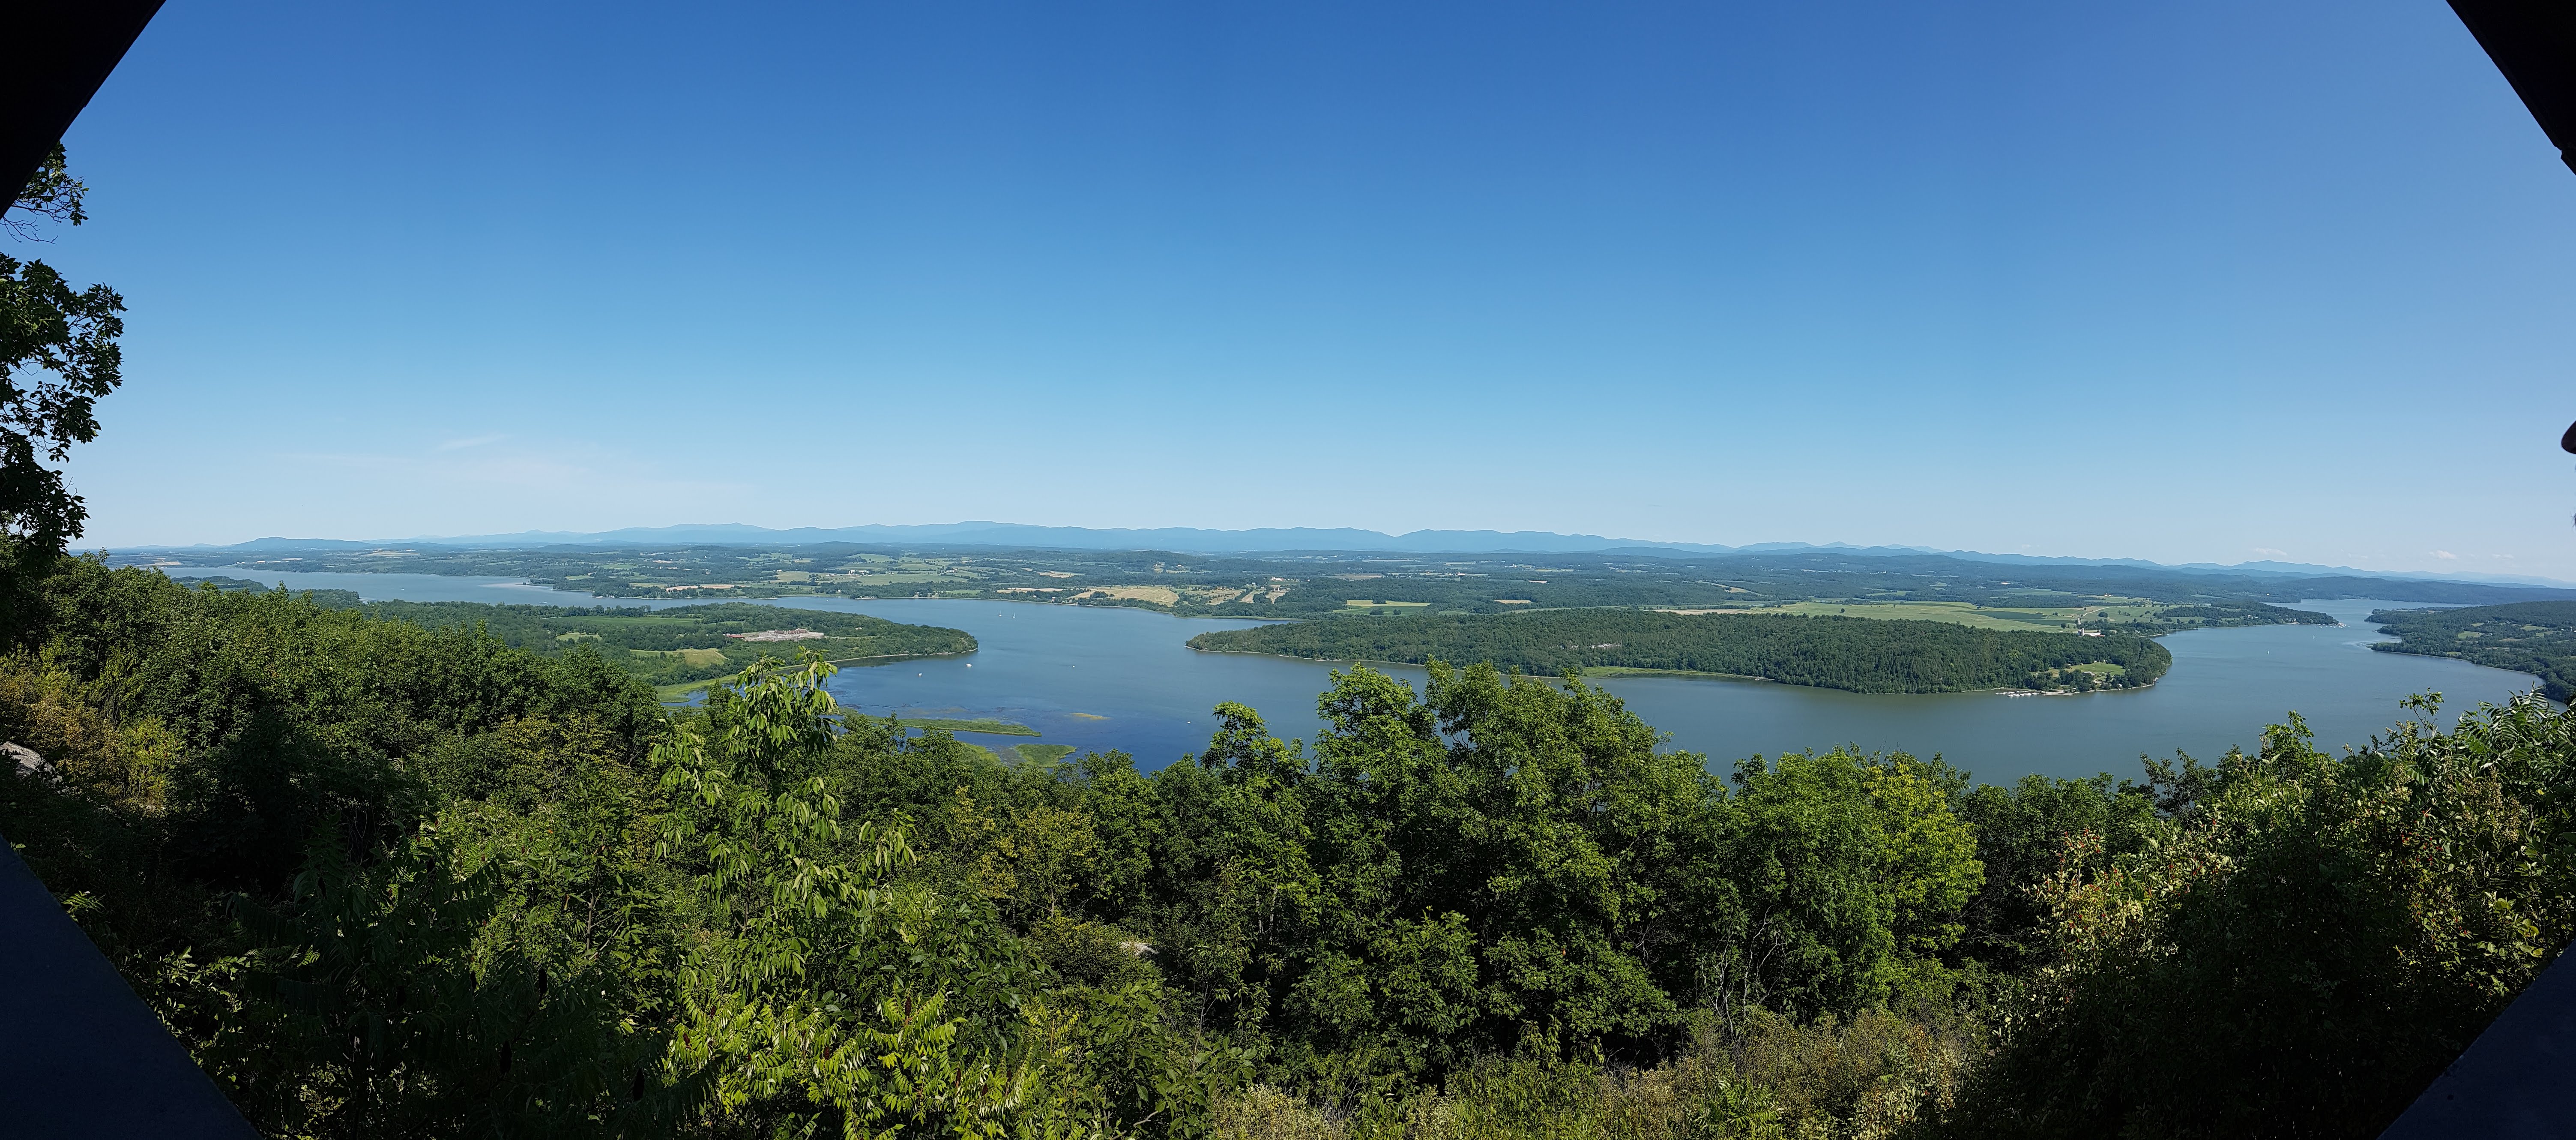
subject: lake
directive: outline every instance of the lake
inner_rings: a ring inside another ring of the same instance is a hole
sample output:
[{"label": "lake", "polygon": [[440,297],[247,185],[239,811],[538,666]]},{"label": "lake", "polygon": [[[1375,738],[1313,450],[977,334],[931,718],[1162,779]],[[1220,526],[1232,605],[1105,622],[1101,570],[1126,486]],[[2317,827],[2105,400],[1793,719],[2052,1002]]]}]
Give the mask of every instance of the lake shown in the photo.
[{"label": "lake", "polygon": [[[2372,652],[2367,644],[2388,639],[2361,621],[2370,611],[2403,603],[2341,600],[2297,603],[2346,623],[2191,631],[2164,637],[2175,664],[2158,684],[2146,690],[2063,697],[2006,697],[1990,694],[1868,695],[1777,684],[1677,678],[1621,678],[1602,684],[1679,747],[1707,755],[1720,772],[1742,757],[1845,744],[1939,755],[1987,781],[2007,781],[2027,773],[2074,777],[2104,771],[2134,777],[2140,753],[2214,758],[2297,710],[2328,748],[2361,744],[2400,717],[2397,701],[2414,692],[2441,692],[2451,713],[2532,688],[2530,676],[2450,660]],[[1216,703],[1232,699],[1258,709],[1280,736],[1312,738],[1318,727],[1313,705],[1334,664],[1192,651],[1183,643],[1201,630],[1259,625],[1245,620],[1183,619],[1141,610],[990,601],[786,598],[772,604],[856,613],[967,630],[982,647],[967,657],[845,668],[831,683],[836,698],[866,713],[1008,718],[1041,730],[1040,741],[1090,749],[1124,749],[1148,770],[1205,747]],[[296,574],[211,567],[166,569],[175,576],[232,575],[304,589],[352,589],[367,599],[646,605],[538,588],[510,579],[407,574]],[[1424,671],[1399,665],[1386,670],[1421,687]],[[965,736],[994,745],[1030,739]]]}]

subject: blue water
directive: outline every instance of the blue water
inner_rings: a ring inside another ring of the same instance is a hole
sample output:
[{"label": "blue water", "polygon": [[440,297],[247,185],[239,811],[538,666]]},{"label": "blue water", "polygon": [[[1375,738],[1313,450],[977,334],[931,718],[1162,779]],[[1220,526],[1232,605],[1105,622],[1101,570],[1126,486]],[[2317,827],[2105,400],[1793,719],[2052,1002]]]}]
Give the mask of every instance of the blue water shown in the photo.
[{"label": "blue water", "polygon": [[[2441,692],[2451,713],[2533,687],[2529,676],[2442,659],[2372,652],[2367,644],[2387,640],[2361,618],[2400,603],[2348,600],[2299,603],[2339,617],[2343,626],[2274,626],[2186,632],[2165,638],[2175,666],[2147,691],[2011,699],[1991,694],[1865,695],[1777,684],[1673,678],[1616,678],[1603,684],[1679,747],[1704,754],[1722,771],[1746,756],[1845,744],[1940,755],[1991,782],[2031,773],[2135,775],[2140,754],[2216,756],[2297,710],[2327,747],[2359,745],[2401,717],[2397,701],[2414,692]],[[1041,730],[1040,741],[1090,749],[1123,748],[1149,769],[1205,747],[1219,701],[1250,704],[1284,737],[1312,738],[1319,726],[1313,707],[1334,665],[1265,657],[1195,653],[1183,645],[1196,632],[1258,624],[1242,620],[1185,619],[1139,610],[987,601],[788,598],[775,605],[851,612],[967,630],[982,647],[967,657],[845,668],[831,684],[836,698],[865,712],[1011,719]],[[169,568],[173,576],[226,574],[305,589],[355,589],[365,598],[641,605],[492,579],[410,574],[289,574],[216,568]],[[1421,669],[1387,668],[1420,688]],[[966,736],[996,746],[1030,739]]]}]

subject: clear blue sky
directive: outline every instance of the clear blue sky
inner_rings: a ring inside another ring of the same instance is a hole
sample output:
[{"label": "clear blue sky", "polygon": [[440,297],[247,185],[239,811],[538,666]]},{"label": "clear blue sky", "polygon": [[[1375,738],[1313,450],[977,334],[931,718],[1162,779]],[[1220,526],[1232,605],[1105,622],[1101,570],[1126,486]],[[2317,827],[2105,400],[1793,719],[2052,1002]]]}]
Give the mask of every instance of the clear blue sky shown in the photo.
[{"label": "clear blue sky", "polygon": [[2576,472],[2554,438],[2576,412],[2576,181],[2445,6],[2433,0],[2274,3],[1492,4],[252,4],[175,0],[68,136],[95,220],[36,254],[129,300],[128,381],[72,469],[95,514],[88,545],[469,533],[732,521],[778,526],[983,519],[1086,526],[1525,528],[1707,542],[1838,541],[2225,563],[2259,558],[2576,578]]}]

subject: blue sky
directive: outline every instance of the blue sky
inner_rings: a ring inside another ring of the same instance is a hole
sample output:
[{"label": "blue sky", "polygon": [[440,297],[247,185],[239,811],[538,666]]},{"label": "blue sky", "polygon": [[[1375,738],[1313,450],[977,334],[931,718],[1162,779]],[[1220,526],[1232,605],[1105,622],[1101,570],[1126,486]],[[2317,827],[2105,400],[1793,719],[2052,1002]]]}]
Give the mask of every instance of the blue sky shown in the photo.
[{"label": "blue sky", "polygon": [[1840,541],[2184,561],[2265,559],[2576,578],[2576,468],[2554,442],[2576,409],[2567,339],[2576,305],[2576,181],[2448,10],[2438,3],[1266,4],[358,5],[177,2],[165,10],[66,139],[94,221],[34,253],[129,300],[128,380],[71,468],[95,515],[88,544],[398,536],[734,521],[776,526],[995,520],[1068,525],[1543,529],[1703,542]]}]

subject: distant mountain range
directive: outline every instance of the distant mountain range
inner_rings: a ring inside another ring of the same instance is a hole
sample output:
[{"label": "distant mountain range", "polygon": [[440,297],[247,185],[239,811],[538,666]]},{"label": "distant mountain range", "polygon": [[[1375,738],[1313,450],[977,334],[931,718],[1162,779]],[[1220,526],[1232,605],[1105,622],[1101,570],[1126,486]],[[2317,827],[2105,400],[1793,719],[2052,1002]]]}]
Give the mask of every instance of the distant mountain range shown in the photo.
[{"label": "distant mountain range", "polygon": [[1196,554],[1270,554],[1292,552],[1474,553],[1624,553],[1696,556],[1824,551],[1863,556],[1933,554],[1998,564],[2120,566],[2201,572],[2292,576],[2355,575],[2371,577],[2565,586],[2571,583],[2531,576],[2382,571],[2273,561],[2168,565],[2144,560],[2035,556],[1951,550],[1917,546],[1858,546],[1842,543],[1764,543],[1741,546],[1655,541],[1526,531],[1420,530],[1399,535],[1354,528],[1272,528],[1216,530],[1194,528],[1100,529],[970,521],[961,523],[774,529],[742,524],[691,524],[594,532],[545,532],[375,540],[263,538],[237,544],[141,548],[178,552],[248,552],[325,549],[342,550],[431,545],[471,549],[519,549],[552,546],[630,546],[685,545],[779,546],[839,543],[1094,550],[1151,549]]}]

